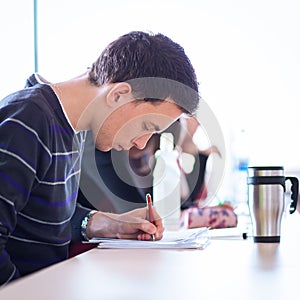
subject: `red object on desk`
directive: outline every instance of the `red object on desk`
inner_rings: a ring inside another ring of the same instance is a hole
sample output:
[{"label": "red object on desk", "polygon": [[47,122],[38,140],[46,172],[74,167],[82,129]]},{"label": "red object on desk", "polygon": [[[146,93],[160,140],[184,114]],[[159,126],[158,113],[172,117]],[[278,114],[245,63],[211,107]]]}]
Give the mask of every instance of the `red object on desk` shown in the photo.
[{"label": "red object on desk", "polygon": [[223,228],[236,227],[238,222],[238,218],[233,207],[229,204],[225,203],[221,205],[201,207],[194,206],[196,207],[191,207],[182,211],[182,215],[181,216],[182,222],[186,228],[198,228],[202,227],[217,228]]}]

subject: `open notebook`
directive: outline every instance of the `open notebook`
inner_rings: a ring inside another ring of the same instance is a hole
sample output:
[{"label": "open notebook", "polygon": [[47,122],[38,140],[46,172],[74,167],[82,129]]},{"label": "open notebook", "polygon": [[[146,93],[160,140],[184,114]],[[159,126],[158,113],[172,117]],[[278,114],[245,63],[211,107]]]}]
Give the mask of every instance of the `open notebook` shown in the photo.
[{"label": "open notebook", "polygon": [[199,249],[204,249],[208,245],[209,241],[209,236],[207,228],[198,228],[194,229],[191,229],[175,231],[165,231],[163,239],[158,241],[144,241],[124,239],[95,238],[91,239],[88,243],[99,243],[98,248],[166,248],[164,249],[179,248],[186,249],[190,248]]}]

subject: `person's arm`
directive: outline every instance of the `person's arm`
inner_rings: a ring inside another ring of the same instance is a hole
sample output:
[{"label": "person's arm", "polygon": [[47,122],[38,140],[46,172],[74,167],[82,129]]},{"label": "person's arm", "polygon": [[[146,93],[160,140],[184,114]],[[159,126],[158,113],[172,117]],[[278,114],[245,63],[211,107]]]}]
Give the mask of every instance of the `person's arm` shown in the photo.
[{"label": "person's arm", "polygon": [[[25,124],[22,118],[27,114],[32,122],[41,123],[38,119],[40,115],[30,107],[21,107],[13,106],[11,107],[6,107],[0,111],[0,138],[0,211],[0,285],[3,285],[19,277],[19,271],[12,261],[7,246],[9,239],[13,238],[13,234],[17,225],[18,212],[22,210],[26,205],[37,174],[37,165],[42,173],[42,168],[47,164],[47,159],[46,155],[42,155],[40,150],[41,148],[34,133],[30,129],[32,124]],[[45,125],[44,130],[48,130]],[[35,120],[31,117],[36,116]]]}]

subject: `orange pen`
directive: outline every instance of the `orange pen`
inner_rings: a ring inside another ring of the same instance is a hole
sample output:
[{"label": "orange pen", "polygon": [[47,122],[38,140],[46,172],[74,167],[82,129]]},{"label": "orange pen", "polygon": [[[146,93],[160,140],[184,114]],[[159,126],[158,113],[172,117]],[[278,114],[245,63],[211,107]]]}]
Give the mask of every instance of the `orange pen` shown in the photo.
[{"label": "orange pen", "polygon": [[[148,192],[146,195],[147,208],[148,206],[149,220],[150,222],[155,225],[155,223],[153,213],[152,198],[150,194]],[[152,240],[156,239],[155,238],[153,234],[152,236]]]}]

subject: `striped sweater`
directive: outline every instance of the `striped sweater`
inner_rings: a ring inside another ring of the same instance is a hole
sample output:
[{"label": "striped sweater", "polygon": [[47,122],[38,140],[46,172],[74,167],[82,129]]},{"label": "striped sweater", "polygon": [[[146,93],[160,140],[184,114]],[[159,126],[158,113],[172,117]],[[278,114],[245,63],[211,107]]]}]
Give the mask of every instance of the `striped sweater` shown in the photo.
[{"label": "striped sweater", "polygon": [[63,260],[67,258],[70,240],[80,240],[80,222],[88,210],[76,206],[82,149],[84,144],[85,132],[75,133],[69,123],[55,94],[49,85],[34,82],[34,86],[14,93],[0,101],[0,285],[37,270]]}]

